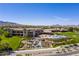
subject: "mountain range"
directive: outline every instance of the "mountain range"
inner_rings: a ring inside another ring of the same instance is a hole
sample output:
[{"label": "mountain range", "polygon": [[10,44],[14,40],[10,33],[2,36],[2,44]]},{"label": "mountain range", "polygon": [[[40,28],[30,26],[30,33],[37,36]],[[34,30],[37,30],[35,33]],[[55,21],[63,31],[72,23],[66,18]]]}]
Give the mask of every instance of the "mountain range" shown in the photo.
[{"label": "mountain range", "polygon": [[4,21],[0,21],[0,26],[10,26],[11,25],[12,26],[17,25],[21,25],[21,24],[10,22]]}]

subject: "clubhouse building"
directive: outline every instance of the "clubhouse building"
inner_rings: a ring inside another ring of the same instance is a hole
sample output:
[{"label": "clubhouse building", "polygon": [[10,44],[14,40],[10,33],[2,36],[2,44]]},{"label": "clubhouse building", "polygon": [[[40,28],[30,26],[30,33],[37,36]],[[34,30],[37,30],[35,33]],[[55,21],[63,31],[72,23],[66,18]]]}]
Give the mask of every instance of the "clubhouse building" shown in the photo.
[{"label": "clubhouse building", "polygon": [[15,35],[14,36],[18,35],[19,36],[28,36],[35,37],[41,34],[43,31],[41,28],[10,28],[6,30],[10,33],[11,36]]},{"label": "clubhouse building", "polygon": [[22,36],[27,36],[36,37],[42,34],[53,34],[53,32],[67,32],[68,30],[63,28],[59,29],[59,28],[48,29],[36,28],[7,28],[7,30],[10,34],[12,36],[17,36],[15,35]]}]

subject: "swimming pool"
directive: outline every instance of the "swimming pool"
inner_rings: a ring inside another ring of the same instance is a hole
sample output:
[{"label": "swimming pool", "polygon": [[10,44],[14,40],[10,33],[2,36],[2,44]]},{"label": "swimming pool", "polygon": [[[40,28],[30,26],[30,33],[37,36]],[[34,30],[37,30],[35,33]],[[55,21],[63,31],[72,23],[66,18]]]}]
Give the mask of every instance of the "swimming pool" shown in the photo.
[{"label": "swimming pool", "polygon": [[39,37],[43,38],[54,39],[63,39],[67,38],[67,36],[61,35],[42,35]]},{"label": "swimming pool", "polygon": [[58,39],[67,38],[67,36],[59,35],[53,35],[50,37],[48,38]]}]

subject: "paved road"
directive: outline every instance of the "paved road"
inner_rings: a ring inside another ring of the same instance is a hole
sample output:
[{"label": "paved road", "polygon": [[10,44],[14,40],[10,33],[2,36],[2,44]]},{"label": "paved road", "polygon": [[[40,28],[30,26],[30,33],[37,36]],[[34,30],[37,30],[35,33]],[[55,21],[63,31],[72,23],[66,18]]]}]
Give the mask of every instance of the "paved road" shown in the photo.
[{"label": "paved road", "polygon": [[78,57],[79,55],[79,50],[77,51],[67,53],[59,54],[61,53],[54,55],[49,55],[52,56],[75,56],[77,54]]},{"label": "paved road", "polygon": [[51,48],[46,49],[48,48],[44,49],[40,49],[28,50],[17,51],[16,50],[14,54],[13,52],[10,56],[16,56],[16,54],[32,54],[34,56],[68,56],[77,55],[75,54],[79,55],[79,50],[75,51],[72,52],[72,51],[65,53],[56,53],[56,47],[55,49]]},{"label": "paved road", "polygon": [[57,48],[42,48],[44,49],[39,49],[27,50],[15,51],[13,52],[15,53],[11,53],[11,56],[15,56],[17,54],[32,54],[33,56],[38,55],[45,55],[46,53],[46,55],[50,53],[55,51]]},{"label": "paved road", "polygon": [[[38,54],[33,56],[79,56],[79,51],[75,51],[73,52],[68,53],[58,54],[59,53],[55,54],[50,52],[51,53],[44,53],[46,54],[42,53],[44,54]],[[14,53],[11,55],[9,56],[16,56],[16,54]]]}]

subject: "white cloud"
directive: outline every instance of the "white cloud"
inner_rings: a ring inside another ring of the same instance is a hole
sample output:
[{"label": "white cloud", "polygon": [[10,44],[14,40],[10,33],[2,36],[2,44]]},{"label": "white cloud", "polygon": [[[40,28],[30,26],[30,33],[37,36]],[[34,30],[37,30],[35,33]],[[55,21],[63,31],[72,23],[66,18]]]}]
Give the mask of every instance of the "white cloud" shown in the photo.
[{"label": "white cloud", "polygon": [[72,19],[60,17],[58,16],[53,16],[56,21],[66,22],[70,22]]}]

